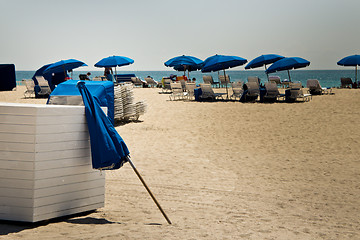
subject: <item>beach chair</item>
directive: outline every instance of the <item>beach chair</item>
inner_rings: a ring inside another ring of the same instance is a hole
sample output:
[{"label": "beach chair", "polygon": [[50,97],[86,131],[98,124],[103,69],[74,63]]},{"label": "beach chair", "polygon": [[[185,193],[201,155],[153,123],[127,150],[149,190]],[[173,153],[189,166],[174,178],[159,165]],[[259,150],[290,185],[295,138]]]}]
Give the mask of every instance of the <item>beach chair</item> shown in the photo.
[{"label": "beach chair", "polygon": [[165,92],[171,92],[171,86],[172,80],[169,78],[163,78],[162,81],[162,90],[163,94]]},{"label": "beach chair", "polygon": [[344,88],[351,88],[351,87],[353,83],[351,78],[341,78],[341,86],[339,87]]},{"label": "beach chair", "polygon": [[220,86],[223,87],[227,86],[230,82],[230,78],[227,74],[226,77],[223,75],[219,75]]},{"label": "beach chair", "polygon": [[286,101],[289,102],[294,102],[298,100],[296,99],[301,99],[304,101],[310,101],[311,98],[312,100],[312,95],[310,94],[305,94],[303,93],[302,84],[299,82],[291,82],[289,85],[289,91],[286,97]]},{"label": "beach chair", "polygon": [[212,86],[214,85],[219,87],[219,82],[214,82],[213,77],[210,75],[204,75],[203,78],[203,82],[207,84],[211,84]]},{"label": "beach chair", "polygon": [[277,86],[282,86],[281,81],[279,76],[269,76],[269,82],[273,82],[277,84]]},{"label": "beach chair", "polygon": [[280,98],[280,97],[284,97],[279,93],[278,87],[276,82],[266,82],[265,85],[266,92],[264,96],[263,97],[264,101],[273,102],[274,102]]},{"label": "beach chair", "polygon": [[38,83],[37,87],[38,86],[40,90],[37,93],[37,95],[42,96],[49,95],[51,93],[51,89],[47,80],[42,76],[35,76],[36,79]]},{"label": "beach chair", "polygon": [[248,82],[255,82],[259,84],[257,85],[260,85],[260,81],[259,77],[255,76],[250,76],[247,78]]},{"label": "beach chair", "polygon": [[170,100],[176,100],[176,98],[181,99],[185,98],[184,97],[184,93],[180,82],[171,82],[170,84],[172,93],[171,93],[170,97],[169,95]]},{"label": "beach chair", "polygon": [[203,83],[199,85],[201,86],[200,87],[202,92],[200,98],[205,99],[213,99],[211,100],[221,99],[219,98],[223,99],[223,97],[222,96],[226,94],[224,93],[214,93],[213,88],[212,90],[211,84],[207,84]]},{"label": "beach chair", "polygon": [[194,83],[186,82],[186,97],[189,99],[195,98],[194,93],[194,91],[196,87],[196,83],[192,82]]},{"label": "beach chair", "polygon": [[256,101],[258,97],[260,94],[259,84],[256,82],[250,82],[246,83],[246,88],[247,86],[246,92],[244,96],[244,101]]},{"label": "beach chair", "polygon": [[157,87],[158,86],[158,82],[154,80],[154,79],[150,77],[147,77],[143,80],[145,80],[149,87]]},{"label": "beach chair", "polygon": [[317,79],[308,79],[307,82],[307,87],[310,94],[315,95],[330,94],[332,90],[331,88],[325,88],[321,87],[320,83],[319,82]]},{"label": "beach chair", "polygon": [[235,101],[238,97],[239,99],[240,100],[244,92],[243,86],[243,82],[241,81],[237,81],[239,82],[235,82],[231,83],[233,93],[232,94],[230,97],[231,100],[233,97]]},{"label": "beach chair", "polygon": [[26,98],[35,97],[35,81],[34,83],[33,79],[22,79],[22,84],[26,86],[26,91],[24,93],[24,97]]},{"label": "beach chair", "polygon": [[136,77],[131,77],[131,80],[135,87],[136,86],[143,87],[144,83],[140,78]]},{"label": "beach chair", "polygon": [[177,82],[180,82],[183,92],[187,91],[186,90],[186,83],[184,79],[182,79]]}]

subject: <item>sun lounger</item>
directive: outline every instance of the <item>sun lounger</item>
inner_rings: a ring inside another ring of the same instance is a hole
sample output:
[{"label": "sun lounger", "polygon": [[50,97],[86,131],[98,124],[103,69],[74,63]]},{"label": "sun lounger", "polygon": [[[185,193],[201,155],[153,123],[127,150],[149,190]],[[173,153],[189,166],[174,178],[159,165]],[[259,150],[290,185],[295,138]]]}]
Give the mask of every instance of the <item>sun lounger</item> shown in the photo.
[{"label": "sun lounger", "polygon": [[260,79],[256,76],[250,76],[247,78],[248,82],[254,82],[258,83],[259,86],[260,84]]},{"label": "sun lounger", "polygon": [[171,92],[171,85],[170,85],[172,82],[173,81],[169,78],[163,78],[162,81],[162,90],[163,94],[165,92]]},{"label": "sun lounger", "polygon": [[201,90],[202,92],[200,98],[205,99],[209,99],[209,98],[213,100],[219,99],[219,98],[223,99],[223,97],[222,96],[226,93],[214,93],[213,88],[212,90],[211,84],[206,84],[202,83],[204,84],[200,84]]},{"label": "sun lounger", "polygon": [[150,77],[146,77],[145,80],[149,87],[157,87],[158,86],[158,82],[154,80],[154,79]]},{"label": "sun lounger", "polygon": [[273,102],[274,102],[280,98],[278,97],[283,97],[279,92],[276,82],[266,82],[265,85],[266,92],[264,96],[263,95],[264,101]]},{"label": "sun lounger", "polygon": [[26,86],[26,91],[24,92],[24,96],[25,98],[29,98],[33,96],[35,97],[35,84],[33,80],[34,79],[22,79],[22,84]]},{"label": "sun lounger", "polygon": [[219,75],[220,86],[223,87],[224,87],[230,83],[230,78],[227,74],[226,77],[223,75]]},{"label": "sun lounger", "polygon": [[184,93],[180,82],[171,82],[170,84],[172,93],[171,94],[169,97],[170,97],[170,100],[176,100],[176,98],[181,99],[185,98],[184,97]]},{"label": "sun lounger", "polygon": [[40,90],[38,92],[37,90],[37,95],[41,96],[45,96],[50,94],[51,93],[51,89],[47,80],[42,76],[35,76],[36,79],[38,83],[37,87],[38,86]]},{"label": "sun lounger", "polygon": [[237,81],[239,82],[235,82],[231,83],[233,93],[230,97],[230,99],[234,98],[236,100],[238,97],[239,99],[240,100],[244,92],[243,86],[243,82],[241,81]]},{"label": "sun lounger", "polygon": [[219,87],[219,82],[214,82],[213,77],[210,75],[204,75],[203,78],[203,82],[207,84],[211,84],[212,86],[214,85]]},{"label": "sun lounger", "polygon": [[134,86],[138,86],[143,87],[144,83],[140,78],[136,77],[131,77],[131,80],[134,85]]},{"label": "sun lounger", "polygon": [[189,99],[195,98],[194,94],[194,90],[196,87],[196,83],[192,83],[186,82],[186,97]]},{"label": "sun lounger", "polygon": [[320,83],[319,82],[317,79],[308,79],[307,82],[307,87],[310,94],[315,95],[330,94],[332,90],[331,88],[325,88],[321,87]]},{"label": "sun lounger", "polygon": [[286,101],[289,102],[294,102],[298,100],[296,99],[301,99],[304,101],[310,101],[311,98],[312,100],[312,95],[310,94],[304,94],[303,91],[302,86],[300,82],[291,82],[289,85],[290,89],[288,90],[289,92],[286,97]]},{"label": "sun lounger", "polygon": [[351,87],[353,83],[351,78],[341,78],[341,88],[351,88]]},{"label": "sun lounger", "polygon": [[282,84],[279,76],[269,76],[269,82],[273,82],[277,84],[277,86],[282,86]]},{"label": "sun lounger", "polygon": [[259,84],[256,82],[250,82],[246,83],[246,88],[247,86],[246,92],[244,96],[244,101],[256,101],[258,97],[260,94]]}]

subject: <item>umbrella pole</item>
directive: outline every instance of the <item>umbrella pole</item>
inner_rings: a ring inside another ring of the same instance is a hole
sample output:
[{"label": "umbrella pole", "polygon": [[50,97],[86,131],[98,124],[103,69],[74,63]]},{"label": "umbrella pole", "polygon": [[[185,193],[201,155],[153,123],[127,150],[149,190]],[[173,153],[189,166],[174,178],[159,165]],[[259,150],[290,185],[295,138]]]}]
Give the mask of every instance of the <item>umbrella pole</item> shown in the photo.
[{"label": "umbrella pole", "polygon": [[291,78],[290,75],[289,70],[287,70],[289,78],[290,83],[291,82]]},{"label": "umbrella pole", "polygon": [[355,83],[357,83],[357,66],[356,64],[355,77]]},{"label": "umbrella pole", "polygon": [[163,209],[162,209],[160,205],[153,194],[152,193],[147,185],[140,174],[137,170],[135,166],[129,157],[127,159],[129,162],[131,166],[140,180],[144,186],[155,203],[165,218],[168,223],[168,224],[172,224],[170,220],[167,216]]},{"label": "umbrella pole", "polygon": [[225,69],[223,69],[224,73],[225,84],[226,88],[227,99],[228,101],[228,87],[227,84],[228,86],[226,76]]},{"label": "umbrella pole", "polygon": [[267,72],[267,69],[266,64],[264,64],[265,68],[265,72],[267,76],[268,82],[269,80],[269,76]]}]

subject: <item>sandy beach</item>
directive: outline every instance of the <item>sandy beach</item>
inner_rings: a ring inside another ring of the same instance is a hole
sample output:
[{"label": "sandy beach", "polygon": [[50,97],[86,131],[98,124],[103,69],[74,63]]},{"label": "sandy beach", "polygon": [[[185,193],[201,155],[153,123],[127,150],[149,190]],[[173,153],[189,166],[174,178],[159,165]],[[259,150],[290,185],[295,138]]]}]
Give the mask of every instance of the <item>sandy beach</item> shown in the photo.
[{"label": "sandy beach", "polygon": [[[90,214],[48,222],[40,225],[0,223],[0,239],[169,239],[360,239],[360,129],[359,125],[360,111],[360,89],[333,89],[334,95],[313,96],[311,102],[281,103],[268,104],[262,103],[170,101],[168,94],[159,94],[159,89],[134,88],[136,100],[146,100],[148,111],[137,121],[115,127],[125,141],[131,153],[132,159],[152,191],[173,223],[168,225],[128,163],[119,170],[106,172],[106,188],[105,207]],[[23,99],[25,88],[21,85],[15,92],[0,92],[0,102],[16,102],[45,104],[47,99]]]}]

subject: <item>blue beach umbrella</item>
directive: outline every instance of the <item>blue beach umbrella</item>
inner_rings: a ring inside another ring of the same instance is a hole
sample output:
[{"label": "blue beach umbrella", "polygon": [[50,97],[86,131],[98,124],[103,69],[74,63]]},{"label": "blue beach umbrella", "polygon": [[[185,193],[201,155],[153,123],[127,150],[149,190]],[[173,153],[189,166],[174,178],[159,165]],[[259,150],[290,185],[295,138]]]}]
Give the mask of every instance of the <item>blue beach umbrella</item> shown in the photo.
[{"label": "blue beach umbrella", "polygon": [[168,67],[172,67],[177,71],[184,71],[184,75],[185,75],[185,71],[188,70],[188,78],[189,76],[189,72],[192,71],[200,70],[202,66],[203,62],[201,59],[191,56],[181,55],[183,56],[178,56],[170,59],[163,64]]},{"label": "blue beach umbrella", "polygon": [[[266,55],[262,55],[258,57],[257,57],[248,63],[245,67],[245,69],[249,69],[256,68],[264,66],[266,72],[267,68],[266,65],[272,63],[273,63],[279,60],[284,58],[285,57],[280,55],[274,54],[264,54]],[[268,77],[268,74],[267,75]]]},{"label": "blue beach umbrella", "polygon": [[92,161],[92,165],[94,169],[106,170],[117,169],[121,167],[124,163],[128,161],[129,151],[125,143],[114,127],[111,121],[105,114],[98,103],[90,92],[86,86],[85,82],[78,81],[77,86],[83,99],[90,138]]},{"label": "blue beach umbrella", "polygon": [[302,68],[310,65],[310,63],[308,60],[298,57],[287,57],[277,61],[270,66],[266,71],[267,74],[279,71],[287,70],[288,72],[289,80],[291,81],[289,70],[294,69]]},{"label": "blue beach umbrella", "polygon": [[345,57],[336,63],[338,64],[336,65],[347,66],[355,66],[355,83],[357,80],[357,66],[360,65],[360,55],[353,55]]},{"label": "blue beach umbrella", "polygon": [[83,66],[87,66],[84,62],[74,59],[69,59],[67,60],[62,60],[54,63],[47,68],[45,69],[44,74],[49,73],[55,73],[64,72],[64,75],[66,75],[66,71],[70,70]]},{"label": "blue beach umbrella", "polygon": [[[224,74],[224,78],[226,79],[226,76],[225,69],[234,68],[232,67],[240,66],[246,63],[247,61],[246,59],[236,56],[219,55],[215,55],[208,58],[204,61],[203,66],[201,70],[203,72],[210,72],[223,70]],[[228,99],[228,93],[227,84],[226,87],[227,97]]]},{"label": "blue beach umbrella", "polygon": [[94,66],[97,67],[115,67],[115,75],[117,75],[116,68],[117,66],[121,67],[122,66],[130,65],[130,64],[134,63],[134,60],[130,58],[123,56],[117,56],[113,55],[115,56],[110,56],[102,59],[95,64]]}]

